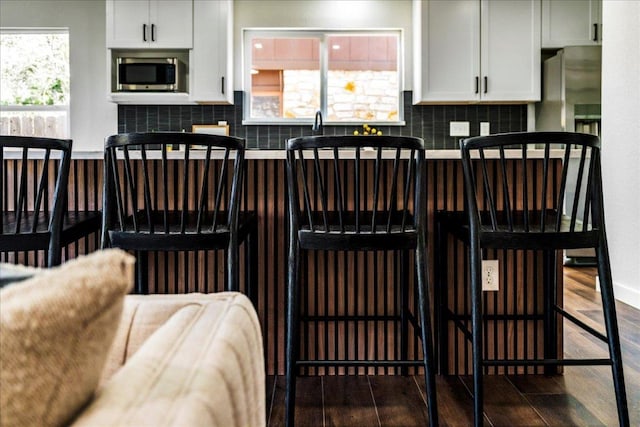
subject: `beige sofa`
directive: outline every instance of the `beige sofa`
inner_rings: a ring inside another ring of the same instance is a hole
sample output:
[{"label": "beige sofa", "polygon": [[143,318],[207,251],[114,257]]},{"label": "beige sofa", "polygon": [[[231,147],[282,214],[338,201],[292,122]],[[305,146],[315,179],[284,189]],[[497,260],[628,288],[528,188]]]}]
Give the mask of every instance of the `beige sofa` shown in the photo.
[{"label": "beige sofa", "polygon": [[82,257],[50,270],[39,270],[32,278],[0,288],[0,426],[243,426],[264,426],[266,421],[265,380],[262,338],[256,313],[248,298],[239,293],[133,296],[128,294],[133,282],[133,257],[117,250],[109,250]]},{"label": "beige sofa", "polygon": [[71,425],[78,426],[144,426],[178,425],[189,426],[260,426],[265,424],[265,378],[262,341],[259,324],[251,302],[244,295],[237,293],[127,296],[121,321],[104,370],[101,383],[92,402]]}]

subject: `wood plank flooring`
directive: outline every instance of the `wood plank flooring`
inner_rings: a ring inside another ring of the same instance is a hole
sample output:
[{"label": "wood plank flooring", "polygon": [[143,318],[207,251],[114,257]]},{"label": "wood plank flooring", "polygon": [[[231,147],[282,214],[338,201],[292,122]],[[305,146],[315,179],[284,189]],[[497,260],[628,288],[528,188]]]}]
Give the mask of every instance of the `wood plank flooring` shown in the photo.
[{"label": "wood plank flooring", "polygon": [[[566,367],[563,375],[547,377],[540,375],[516,376],[485,376],[485,425],[504,426],[617,426],[617,413],[610,368],[605,366]],[[296,426],[427,426],[428,417],[425,405],[425,388],[422,376],[317,376],[298,378],[298,389],[296,407]],[[640,316],[639,311],[618,301],[617,306],[631,425],[640,426]],[[600,308],[600,295],[595,292],[595,267],[565,268],[565,308],[582,320],[602,331],[602,312]],[[440,422],[442,426],[467,426],[472,424],[472,377],[437,376],[437,385]],[[565,320],[565,353],[566,357],[601,356],[607,354],[603,344]],[[282,426],[284,419],[284,376],[267,378],[267,414],[269,426]]]}]

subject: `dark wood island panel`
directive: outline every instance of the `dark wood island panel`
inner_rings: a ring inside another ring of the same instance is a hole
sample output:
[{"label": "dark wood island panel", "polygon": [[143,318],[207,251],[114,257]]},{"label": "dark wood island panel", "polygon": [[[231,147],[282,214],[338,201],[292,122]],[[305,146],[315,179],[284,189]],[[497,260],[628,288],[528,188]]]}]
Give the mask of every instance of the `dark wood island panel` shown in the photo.
[{"label": "dark wood island panel", "polygon": [[[259,220],[258,311],[263,330],[268,374],[284,374],[285,293],[287,228],[286,219],[287,193],[284,159],[251,158],[247,161],[242,208],[257,211]],[[394,284],[400,271],[397,256],[391,253],[348,253],[334,254],[310,253],[303,263],[308,288],[302,293],[304,314],[394,315],[399,301]],[[542,288],[534,283],[542,274],[542,254],[527,251],[500,251],[486,254],[486,259],[500,259],[501,291],[489,294],[485,301],[487,313],[527,314],[530,320],[489,321],[487,329],[489,355],[538,354],[542,351],[542,321],[538,319],[542,306]],[[465,310],[467,306],[463,285],[467,272],[464,246],[450,239],[447,256],[449,285],[435,283],[435,213],[440,210],[463,211],[463,189],[462,168],[459,160],[439,158],[427,160],[428,255],[431,286],[446,287],[449,302]],[[301,341],[301,350],[308,358],[377,358],[393,360],[398,357],[395,342],[399,326],[389,320],[367,321],[357,318],[345,325],[332,322],[315,322],[303,328],[306,338]],[[150,293],[223,291],[225,260],[222,253],[194,253],[154,253],[149,256]],[[101,208],[103,161],[96,159],[77,159],[72,162],[68,193],[68,209],[78,210]],[[448,373],[470,374],[470,345],[461,334],[448,325],[449,358]],[[394,368],[351,368],[308,368],[308,374],[379,373],[395,374]],[[165,189],[171,202],[182,199],[184,190],[194,195],[197,189],[185,189],[177,183],[183,174],[181,163],[173,161],[174,178]],[[69,246],[62,256],[66,259],[95,250],[99,244],[96,235]],[[35,253],[19,254],[1,254],[0,261],[43,265],[44,255]],[[22,162],[18,159],[4,159],[3,178],[10,179]],[[542,373],[538,368],[493,368],[488,373]],[[542,161],[530,157],[526,171],[536,177],[542,166]],[[522,173],[522,161],[515,158],[508,160],[510,170],[516,175]],[[416,338],[410,345],[410,357],[419,358],[419,342]],[[4,194],[5,206],[11,207],[12,194]],[[195,162],[190,174],[198,174],[202,166]],[[160,163],[156,160],[148,160],[151,172]],[[365,160],[365,167],[373,168],[373,160]],[[241,262],[241,273],[244,269],[244,258]],[[410,304],[414,303],[410,293]]]}]

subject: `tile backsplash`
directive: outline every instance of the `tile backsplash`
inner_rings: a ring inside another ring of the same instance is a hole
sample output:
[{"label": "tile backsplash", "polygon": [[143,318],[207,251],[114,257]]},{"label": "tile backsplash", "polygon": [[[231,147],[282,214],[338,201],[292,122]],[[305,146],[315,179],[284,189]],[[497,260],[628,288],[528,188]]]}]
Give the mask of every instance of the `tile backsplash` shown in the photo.
[{"label": "tile backsplash", "polygon": [[[288,138],[312,134],[310,125],[242,125],[243,105],[243,92],[237,90],[234,94],[234,105],[118,105],[118,132],[179,131],[190,131],[192,124],[216,124],[219,120],[227,121],[230,127],[230,134],[246,139],[248,149],[283,149]],[[522,131],[527,131],[527,105],[411,105],[412,93],[406,90],[403,94],[405,126],[376,126],[387,135],[402,135],[423,137],[428,149],[457,149],[459,137],[449,137],[449,121],[470,121],[470,135],[479,135],[479,122],[489,122],[491,133]],[[337,126],[325,125],[324,130],[325,134],[350,134],[357,126]]]}]

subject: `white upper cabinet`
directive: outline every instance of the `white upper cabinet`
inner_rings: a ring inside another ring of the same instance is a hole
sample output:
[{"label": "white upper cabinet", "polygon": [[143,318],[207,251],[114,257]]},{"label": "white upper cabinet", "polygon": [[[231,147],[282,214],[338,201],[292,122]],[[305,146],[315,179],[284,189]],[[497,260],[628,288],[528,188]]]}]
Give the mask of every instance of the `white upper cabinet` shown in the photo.
[{"label": "white upper cabinet", "polygon": [[478,0],[422,1],[414,1],[414,56],[414,83],[413,92],[414,102],[467,101],[480,98],[475,84],[479,84],[480,68],[480,9]]},{"label": "white upper cabinet", "polygon": [[503,1],[499,0],[452,0],[444,1],[414,0],[414,103],[499,102],[531,102],[540,100],[540,0]]},{"label": "white upper cabinet", "polygon": [[191,83],[190,100],[199,103],[233,103],[233,59],[232,55],[233,49],[233,7],[232,0],[194,0],[194,30],[193,49],[190,56]]},{"label": "white upper cabinet", "polygon": [[540,0],[514,1],[490,0],[481,2],[481,95],[481,99],[487,101],[539,101],[541,97],[540,69],[541,71],[540,20]]},{"label": "white upper cabinet", "polygon": [[596,45],[602,42],[602,21],[601,16],[602,0],[542,0],[542,48],[559,48],[576,45]]},{"label": "white upper cabinet", "polygon": [[106,42],[108,48],[171,48],[190,49],[193,45],[193,0],[106,0],[106,21],[107,38]]}]

